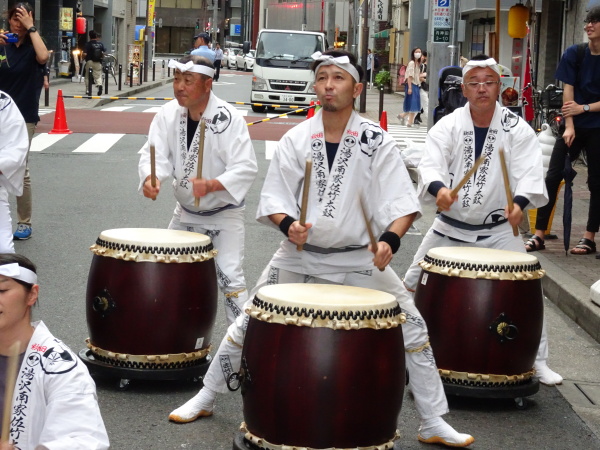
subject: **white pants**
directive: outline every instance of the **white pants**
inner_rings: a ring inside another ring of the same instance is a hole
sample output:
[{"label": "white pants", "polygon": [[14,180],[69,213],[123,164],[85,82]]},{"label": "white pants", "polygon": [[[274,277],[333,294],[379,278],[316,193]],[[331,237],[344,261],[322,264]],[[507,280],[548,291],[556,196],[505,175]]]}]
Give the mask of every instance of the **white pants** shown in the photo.
[{"label": "white pants", "polygon": [[[343,285],[377,289],[390,293],[396,297],[400,306],[407,317],[407,321],[402,327],[405,349],[414,351],[406,353],[406,366],[409,372],[409,384],[414,396],[417,410],[422,419],[438,417],[448,412],[448,405],[432,352],[428,345],[428,337],[426,324],[415,306],[411,296],[404,287],[398,276],[389,267],[382,271],[348,272]],[[204,385],[215,392],[224,393],[228,391],[226,381],[232,372],[239,372],[243,344],[249,319],[248,315],[244,313],[229,328],[204,379]],[[250,297],[252,299],[258,290],[265,285],[289,283],[312,283],[331,284],[331,282],[317,277],[300,274],[273,267],[267,265]]]},{"label": "white pants", "polygon": [[4,187],[0,185],[0,253],[14,253],[13,235],[9,201],[8,200],[8,193]]},{"label": "white pants", "polygon": [[422,106],[423,113],[421,113],[421,119],[424,124],[427,124],[428,113],[429,93],[421,88],[420,92],[421,108]]},{"label": "white pants", "polygon": [[[421,268],[418,263],[423,260],[430,249],[437,247],[472,247],[496,249],[525,253],[526,249],[521,238],[512,234],[512,229],[508,231],[499,233],[494,233],[487,238],[476,242],[463,242],[452,240],[445,236],[436,235],[431,227],[423,239],[421,244],[416,252],[412,263],[406,273],[403,281],[407,289],[412,293],[413,297],[421,272]],[[542,330],[541,339],[536,360],[545,362],[548,358],[548,342],[546,326],[546,322],[544,318]]]},{"label": "white pants", "polygon": [[244,247],[245,240],[244,227],[244,209],[240,207],[238,217],[229,217],[221,223],[188,226],[181,224],[177,209],[169,225],[169,229],[194,232],[204,234],[211,238],[214,247],[218,252],[215,258],[218,286],[225,296],[225,305],[226,317],[228,325],[232,324],[238,316],[242,315],[243,307],[248,298],[248,292],[246,288],[246,283],[243,271]]}]

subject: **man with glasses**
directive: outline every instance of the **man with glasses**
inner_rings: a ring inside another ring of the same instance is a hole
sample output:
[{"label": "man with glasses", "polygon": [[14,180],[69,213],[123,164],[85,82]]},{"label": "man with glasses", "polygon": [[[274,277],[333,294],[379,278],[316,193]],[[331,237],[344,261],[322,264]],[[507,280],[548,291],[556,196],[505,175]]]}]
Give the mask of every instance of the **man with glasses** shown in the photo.
[{"label": "man with glasses", "polygon": [[596,252],[595,235],[600,229],[600,146],[598,139],[600,127],[600,5],[589,10],[584,22],[584,28],[590,41],[586,44],[573,45],[566,50],[559,63],[555,77],[564,83],[562,114],[565,118],[565,130],[562,136],[557,139],[552,153],[545,181],[550,200],[548,204],[538,210],[534,236],[525,243],[528,252],[545,249],[544,237],[552,210],[555,204],[560,182],[563,178],[563,170],[567,154],[573,162],[579,155],[582,149],[586,149],[588,160],[588,187],[590,191],[590,202],[586,230],[581,240],[570,252],[575,255],[586,255]]},{"label": "man with glasses", "polygon": [[[421,270],[419,264],[433,247],[479,247],[524,252],[521,238],[513,235],[512,227],[520,224],[525,208],[545,205],[548,199],[543,178],[542,152],[533,129],[521,118],[499,103],[500,85],[500,69],[495,59],[480,54],[463,67],[462,91],[469,103],[444,117],[428,132],[425,151],[419,167],[419,181],[418,192],[424,203],[435,201],[440,213],[425,236],[403,281],[410,292],[415,291]],[[537,358],[534,367],[541,382],[548,385],[560,384],[563,378],[547,366],[548,351],[546,330],[544,326]],[[501,148],[505,153],[514,205],[511,212],[508,208],[499,154]],[[457,185],[481,156],[485,159],[456,195],[452,195],[452,188]]]}]

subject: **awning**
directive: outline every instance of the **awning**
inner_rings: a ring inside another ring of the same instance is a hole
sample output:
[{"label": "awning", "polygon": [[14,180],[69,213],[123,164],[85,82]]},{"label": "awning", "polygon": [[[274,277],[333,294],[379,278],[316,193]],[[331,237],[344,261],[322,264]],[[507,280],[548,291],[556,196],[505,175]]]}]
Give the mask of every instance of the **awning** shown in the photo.
[{"label": "awning", "polygon": [[389,38],[390,34],[390,29],[386,29],[386,30],[379,31],[379,32],[372,35],[370,36],[373,38]]}]

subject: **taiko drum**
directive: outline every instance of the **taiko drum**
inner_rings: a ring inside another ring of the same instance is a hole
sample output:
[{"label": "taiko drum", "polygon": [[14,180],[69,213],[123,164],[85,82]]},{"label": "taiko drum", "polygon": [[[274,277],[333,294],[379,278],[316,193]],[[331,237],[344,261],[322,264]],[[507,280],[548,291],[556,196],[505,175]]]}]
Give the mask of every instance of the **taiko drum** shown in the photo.
[{"label": "taiko drum", "polygon": [[202,234],[175,230],[130,228],[103,231],[91,249],[94,254],[89,274],[86,298],[86,313],[90,336],[88,346],[97,360],[117,366],[145,369],[168,369],[192,366],[204,361],[209,351],[217,308],[217,287],[214,257],[216,253],[209,237]]},{"label": "taiko drum", "polygon": [[345,286],[308,284],[283,284],[263,287],[257,293],[248,312],[250,316],[243,352],[241,369],[245,439],[262,449],[275,445],[308,448],[392,448],[397,435],[397,419],[401,408],[405,381],[404,345],[401,324],[405,319],[393,295],[369,289]]},{"label": "taiko drum", "polygon": [[444,383],[485,387],[492,387],[516,385],[530,381],[542,331],[543,319],[543,297],[541,280],[545,273],[534,256],[524,253],[490,249],[463,247],[442,247],[431,249],[421,263],[422,270],[415,295],[415,303],[427,323],[430,339],[436,362]]}]

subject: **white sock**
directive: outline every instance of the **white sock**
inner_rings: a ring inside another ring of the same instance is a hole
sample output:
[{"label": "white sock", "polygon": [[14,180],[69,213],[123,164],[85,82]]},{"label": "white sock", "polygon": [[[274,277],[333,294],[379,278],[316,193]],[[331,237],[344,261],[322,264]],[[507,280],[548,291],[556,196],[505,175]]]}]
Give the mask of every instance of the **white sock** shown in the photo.
[{"label": "white sock", "polygon": [[436,417],[429,419],[422,419],[419,431],[420,440],[425,441],[434,438],[438,438],[440,439],[435,439],[430,443],[444,443],[457,446],[467,446],[475,440],[470,435],[457,432],[454,428],[447,423],[440,417]]},{"label": "white sock", "polygon": [[553,386],[557,384],[561,384],[564,378],[559,374],[551,370],[547,365],[546,361],[540,360],[536,360],[534,366],[536,372],[535,376],[538,377],[541,383],[549,386]]},{"label": "white sock", "polygon": [[217,393],[204,386],[194,397],[178,408],[171,412],[170,416],[176,416],[181,419],[186,420],[194,418],[202,411],[212,412],[214,408],[214,405]]}]

